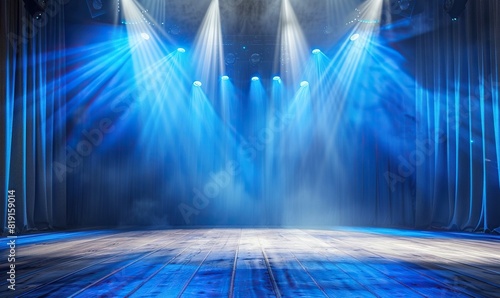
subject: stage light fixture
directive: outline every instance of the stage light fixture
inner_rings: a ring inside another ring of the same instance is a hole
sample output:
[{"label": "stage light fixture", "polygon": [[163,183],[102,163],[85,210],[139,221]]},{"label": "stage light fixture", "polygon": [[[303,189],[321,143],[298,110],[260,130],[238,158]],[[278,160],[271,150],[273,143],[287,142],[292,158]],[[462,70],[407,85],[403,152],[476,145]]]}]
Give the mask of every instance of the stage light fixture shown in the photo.
[{"label": "stage light fixture", "polygon": [[149,40],[150,39],[150,35],[146,33],[142,32],[144,33],[141,33],[141,37],[145,40]]},{"label": "stage light fixture", "polygon": [[45,1],[25,0],[24,1],[24,7],[27,12],[36,20],[38,21],[42,20],[44,14],[44,10],[46,6],[46,5]]},{"label": "stage light fixture", "polygon": [[185,53],[187,51],[183,48],[178,48],[177,51],[181,53]]},{"label": "stage light fixture", "polygon": [[253,81],[257,81],[260,79],[256,76],[255,76],[250,79]]},{"label": "stage light fixture", "polygon": [[278,76],[274,76],[273,79],[275,81],[279,81],[282,79]]},{"label": "stage light fixture", "polygon": [[228,53],[225,58],[225,62],[227,65],[231,65],[235,63],[236,61],[236,55],[233,53]]},{"label": "stage light fixture", "polygon": [[353,41],[357,40],[360,36],[358,33],[354,33],[356,34],[351,35],[350,40]]},{"label": "stage light fixture", "polygon": [[87,5],[92,18],[95,18],[104,14],[108,11],[104,7],[104,5],[103,0],[87,0]]},{"label": "stage light fixture", "polygon": [[37,12],[36,12],[33,17],[34,17],[34,19],[38,21],[42,20],[43,16],[43,12],[39,12],[41,11]]},{"label": "stage light fixture", "polygon": [[311,52],[314,54],[319,54],[321,51],[319,49],[315,49]]},{"label": "stage light fixture", "polygon": [[229,76],[225,75],[220,78],[224,81],[225,81],[229,80]]},{"label": "stage light fixture", "polygon": [[444,5],[444,9],[448,14],[454,21],[458,19],[463,13],[466,7],[467,1],[469,0],[445,0]]},{"label": "stage light fixture", "polygon": [[301,87],[307,87],[309,84],[310,83],[306,81],[302,81],[300,84]]},{"label": "stage light fixture", "polygon": [[197,87],[203,86],[201,85],[203,84],[199,81],[194,81],[193,85]]},{"label": "stage light fixture", "polygon": [[250,59],[249,59],[252,65],[256,65],[260,63],[261,61],[261,55],[257,53],[253,53],[250,57]]},{"label": "stage light fixture", "polygon": [[398,0],[398,2],[399,6],[402,11],[407,10],[410,6],[410,0]]}]

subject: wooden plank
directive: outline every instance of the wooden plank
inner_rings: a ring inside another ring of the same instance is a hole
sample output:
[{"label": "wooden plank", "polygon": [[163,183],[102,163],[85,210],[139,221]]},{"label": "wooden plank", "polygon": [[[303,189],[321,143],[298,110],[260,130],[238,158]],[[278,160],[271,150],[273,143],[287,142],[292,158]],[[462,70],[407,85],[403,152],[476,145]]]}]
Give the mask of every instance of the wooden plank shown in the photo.
[{"label": "wooden plank", "polygon": [[[292,244],[282,240],[284,239],[275,231],[264,230],[261,237],[261,244],[266,253],[280,293],[284,297],[324,297],[326,296],[322,289],[317,286],[317,284],[311,276],[307,273],[288,248]],[[293,247],[298,250],[304,249],[301,245]]]},{"label": "wooden plank", "polygon": [[[17,281],[24,281],[30,276],[43,273],[43,271],[51,270],[51,267],[67,264],[95,253],[94,247],[98,243],[107,241],[110,239],[117,240],[116,232],[105,231],[105,232],[67,233],[53,233],[58,237],[41,237],[36,240],[36,236],[32,235],[28,241],[23,237],[19,237],[16,261],[16,265],[24,270],[17,275]],[[0,288],[8,283],[5,279],[0,282]],[[66,239],[67,236],[69,241],[60,242],[61,239]],[[50,257],[57,256],[57,258]]]},{"label": "wooden plank", "polygon": [[182,297],[200,297],[204,296],[217,297],[227,297],[229,294],[229,290],[237,246],[238,245],[240,232],[239,230],[222,230],[221,233],[225,234],[225,239],[216,243],[203,262],[198,270],[191,279],[182,293]]},{"label": "wooden plank", "polygon": [[[485,256],[491,255],[500,249],[499,242],[489,240],[486,245],[482,245],[481,241],[470,241],[465,239],[439,238],[439,234],[436,234],[436,239],[419,237],[413,238],[394,238],[377,236],[378,242],[383,239],[384,243],[391,243],[394,248],[390,250],[381,245],[371,248],[387,254],[389,253],[398,258],[405,259],[405,255],[397,254],[398,251],[405,251],[412,255],[411,262],[420,264],[419,269],[422,275],[426,270],[438,279],[448,279],[450,283],[454,284],[465,291],[472,289],[471,294],[480,291],[491,295],[500,292],[500,282],[498,266],[494,267],[486,268],[486,264],[500,264],[493,258],[488,260],[482,259],[477,256],[477,251],[484,252]],[[452,249],[457,246],[461,247],[461,250]],[[448,245],[443,245],[443,241],[447,241]],[[496,242],[496,247],[492,245]]]},{"label": "wooden plank", "polygon": [[234,281],[234,290],[233,288],[234,297],[250,298],[255,297],[271,297],[276,296],[266,263],[264,255],[262,253],[258,237],[260,232],[256,230],[243,230],[241,237]]},{"label": "wooden plank", "polygon": [[170,234],[164,246],[141,259],[137,262],[130,263],[126,266],[119,268],[77,292],[72,295],[78,297],[88,297],[94,295],[106,295],[112,289],[114,297],[123,297],[129,294],[136,288],[140,287],[144,280],[169,264],[172,260],[180,255],[192,244],[191,237],[201,236],[201,232],[197,230],[193,230],[185,234]]},{"label": "wooden plank", "polygon": [[[394,280],[368,265],[366,261],[357,259],[350,253],[355,247],[340,245],[332,245],[329,243],[322,240],[326,245],[322,251],[315,253],[320,253],[325,261],[333,262],[339,268],[353,279],[357,280],[365,288],[375,295],[381,297],[393,296],[402,297],[417,297],[422,295],[409,287]],[[306,235],[301,237],[301,241],[305,243],[310,243],[315,241],[315,238],[309,239]],[[310,249],[314,249],[312,246]]]},{"label": "wooden plank", "polygon": [[[292,233],[281,233],[283,237],[287,238],[292,246],[295,257],[300,261],[322,288],[328,296],[335,297],[376,297],[375,293],[371,292],[369,287],[367,287],[352,277],[346,272],[336,265],[336,259],[332,261],[324,251],[329,247],[317,239],[303,239],[300,234],[295,231]],[[303,248],[299,250],[295,247],[297,243],[302,244]]]},{"label": "wooden plank", "polygon": [[[457,287],[454,281],[456,277],[452,272],[445,271],[443,275],[437,275],[432,271],[427,271],[423,268],[421,263],[416,262],[422,258],[421,248],[416,248],[410,245],[403,245],[409,240],[402,238],[390,238],[378,237],[372,238],[366,234],[359,237],[356,235],[339,233],[338,237],[333,237],[327,234],[323,234],[319,236],[333,247],[355,247],[351,254],[354,255],[362,262],[363,260],[387,275],[387,278],[392,278],[422,294],[428,296],[450,295],[457,296],[474,296],[476,291],[470,291],[469,287],[465,284]],[[390,265],[399,264],[395,269],[399,271],[400,275],[396,274],[392,271],[388,271],[384,262],[390,262]],[[425,250],[432,250],[432,248],[426,247]],[[317,232],[313,234],[318,236]]]},{"label": "wooden plank", "polygon": [[183,291],[193,276],[199,269],[201,265],[215,245],[226,236],[217,231],[211,230],[202,237],[198,238],[194,238],[190,240],[190,245],[185,251],[166,266],[153,275],[148,277],[145,282],[140,288],[136,289],[130,297],[160,297],[163,295],[170,297],[175,297]]},{"label": "wooden plank", "polygon": [[62,296],[69,296],[116,269],[136,260],[164,244],[165,240],[164,236],[160,233],[154,233],[149,237],[141,238],[141,233],[130,234],[136,237],[126,237],[129,241],[115,241],[124,235],[121,235],[115,239],[110,239],[106,246],[100,248],[103,250],[97,250],[95,254],[84,259],[79,259],[70,264],[54,267],[50,270],[30,277],[26,280],[19,281],[20,285],[28,284],[32,287],[26,288],[20,288],[15,294],[41,296],[49,294],[49,293]]},{"label": "wooden plank", "polygon": [[[129,296],[140,297],[249,297],[371,297],[375,296],[480,297],[500,297],[500,241],[493,237],[469,236],[464,237],[460,234],[356,228],[331,230],[265,229],[211,229],[140,231],[91,232],[78,234],[62,233],[30,235],[28,241],[18,247],[17,278],[16,296],[37,297],[47,295],[66,297],[76,296],[125,297]],[[4,281],[0,296],[7,297],[6,285]],[[0,239],[0,244],[6,243],[6,239]]]}]

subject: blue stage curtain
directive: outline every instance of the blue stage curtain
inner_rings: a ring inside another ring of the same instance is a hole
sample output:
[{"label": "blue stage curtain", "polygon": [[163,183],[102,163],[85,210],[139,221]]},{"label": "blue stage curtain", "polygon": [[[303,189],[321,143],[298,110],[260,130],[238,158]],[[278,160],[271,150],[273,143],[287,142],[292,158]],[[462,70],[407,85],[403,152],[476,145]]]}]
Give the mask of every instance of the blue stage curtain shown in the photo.
[{"label": "blue stage curtain", "polygon": [[[417,226],[470,231],[491,231],[500,226],[500,125],[499,110],[500,22],[498,16],[500,5],[497,1],[469,1],[463,15],[455,22],[443,11],[441,2],[437,1],[434,5],[429,4],[431,17],[419,25],[424,33],[416,39],[415,72],[416,80],[421,88],[416,88],[415,101],[417,139],[416,151],[430,153],[422,155],[427,161],[416,169],[416,201],[415,206]],[[425,33],[424,27],[434,28],[440,24],[440,29]]]},{"label": "blue stage curtain", "polygon": [[[90,51],[76,51],[76,57],[66,56],[65,49],[72,37],[87,46],[89,42],[80,40],[79,31],[70,32],[65,46],[63,6],[70,0],[48,0],[53,7],[45,25],[35,26],[22,1],[1,1],[1,10],[1,123],[0,172],[5,173],[0,184],[2,194],[6,199],[8,190],[15,190],[17,231],[57,227],[154,223],[159,222],[179,226],[188,225],[179,210],[180,203],[191,203],[227,160],[242,161],[238,184],[225,197],[214,199],[190,220],[192,225],[271,224],[299,225],[304,224],[385,226],[487,232],[500,228],[500,108],[499,104],[500,28],[500,2],[483,0],[469,1],[463,16],[454,23],[443,10],[442,1],[426,1],[421,13],[412,19],[413,35],[397,44],[407,61],[387,66],[401,78],[411,78],[393,90],[387,74],[363,81],[368,65],[358,73],[350,90],[340,90],[338,96],[363,98],[366,111],[358,100],[347,100],[340,122],[343,128],[332,140],[331,133],[309,124],[317,118],[302,118],[291,134],[277,134],[272,144],[277,153],[249,162],[238,159],[239,139],[228,141],[227,147],[233,149],[227,158],[216,146],[226,133],[202,92],[175,92],[187,98],[167,96],[158,109],[146,100],[136,104],[131,96],[136,81],[128,84],[129,71],[101,73],[99,82],[94,81],[94,74],[100,71]],[[96,120],[111,118],[116,129],[91,156],[86,157],[68,179],[60,179],[57,168],[70,162],[70,148],[85,136],[80,131],[93,129],[96,122],[89,121],[81,130],[72,123],[84,101],[89,112],[100,110]],[[94,70],[65,90],[65,56],[70,66],[71,59],[78,60],[73,75],[78,76],[83,65]],[[111,53],[109,57],[101,57],[109,69],[122,69],[131,59]],[[244,121],[249,121],[250,101],[236,108]],[[198,119],[186,104],[197,99],[203,111]],[[123,96],[117,111],[107,102],[115,99],[115,92]],[[372,61],[375,71],[392,58],[381,55],[388,61]],[[380,110],[390,116],[385,123],[377,123]],[[264,162],[275,167],[264,180]],[[0,216],[7,231],[7,203]],[[309,104],[308,96],[301,96],[298,101],[306,108]],[[166,117],[157,110],[179,113],[176,117]],[[126,87],[108,88],[118,81],[126,82]],[[72,143],[66,140],[69,131],[76,131]],[[66,108],[66,102],[74,98],[75,109]],[[109,92],[97,93],[95,85]],[[242,130],[244,138],[254,133]],[[393,185],[385,177],[390,172]],[[330,115],[337,115],[333,104]],[[310,113],[324,115],[313,108]],[[307,133],[317,134],[312,141]],[[369,110],[370,101],[377,110]],[[369,82],[368,86],[359,86],[364,81]],[[169,125],[150,125],[159,122]]]},{"label": "blue stage curtain", "polygon": [[[0,167],[1,177],[0,189],[3,198],[7,198],[8,190],[15,190],[15,219],[16,232],[24,232],[28,230],[66,227],[66,185],[54,178],[53,163],[56,156],[64,157],[65,129],[65,113],[64,109],[65,95],[63,80],[64,62],[64,5],[66,1],[47,0],[47,5],[40,21],[36,21],[25,7],[25,1],[1,1],[0,14],[2,25],[0,52],[2,64],[0,73],[2,86],[1,93],[0,127],[1,149]],[[2,207],[1,217],[4,232],[8,232],[7,209],[7,199]]]}]

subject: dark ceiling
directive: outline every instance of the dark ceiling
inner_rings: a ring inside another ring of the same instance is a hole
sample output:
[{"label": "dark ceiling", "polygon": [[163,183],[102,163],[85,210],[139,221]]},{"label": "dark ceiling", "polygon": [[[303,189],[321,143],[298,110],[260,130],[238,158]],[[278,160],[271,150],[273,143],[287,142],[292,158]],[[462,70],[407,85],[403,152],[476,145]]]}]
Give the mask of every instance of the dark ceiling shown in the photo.
[{"label": "dark ceiling", "polygon": [[[429,16],[421,0],[385,0],[381,18],[377,20],[364,19],[358,10],[367,2],[363,0],[288,0],[291,6],[306,40],[311,48],[320,48],[328,55],[334,53],[337,42],[349,36],[356,25],[365,26],[377,26],[396,42],[407,42],[413,37],[424,32],[415,32],[415,28],[422,28],[426,26],[415,26],[416,23],[428,22]],[[233,76],[239,77],[238,72],[242,69],[241,77],[244,81],[253,73],[263,73],[271,76],[274,67],[281,13],[283,0],[218,0],[225,53],[234,53],[236,61]],[[143,10],[147,26],[165,36],[165,40],[172,41],[178,46],[189,46],[194,40],[213,0],[125,0],[135,2]],[[123,14],[124,0],[72,0],[66,6],[65,12],[66,22],[73,25],[100,24],[123,26],[127,23],[140,21],[140,25],[144,26],[143,20],[127,20]],[[255,69],[249,60],[255,53],[259,54],[259,66]],[[81,32],[72,32],[68,30],[67,34],[80,36]],[[401,1],[408,3],[404,10],[400,8]],[[428,31],[436,28],[427,28]]]},{"label": "dark ceiling", "polygon": [[[289,0],[306,38],[311,45],[321,45],[334,42],[338,38],[346,33],[359,19],[359,13],[355,10],[365,1],[359,0],[346,1],[324,0]],[[222,32],[227,41],[234,39],[244,39],[248,41],[269,38],[276,36],[279,24],[282,0],[219,0]],[[148,21],[177,41],[184,42],[192,40],[198,31],[209,6],[212,0],[129,0],[135,1],[145,10]],[[66,5],[66,20],[71,23],[92,23],[96,22],[115,23],[129,22],[135,20],[126,20],[117,8],[123,0],[74,0]],[[416,0],[405,0],[411,4],[404,11],[400,9],[399,0],[391,0],[384,8],[383,16],[379,21],[384,24],[410,18],[422,10]]]}]

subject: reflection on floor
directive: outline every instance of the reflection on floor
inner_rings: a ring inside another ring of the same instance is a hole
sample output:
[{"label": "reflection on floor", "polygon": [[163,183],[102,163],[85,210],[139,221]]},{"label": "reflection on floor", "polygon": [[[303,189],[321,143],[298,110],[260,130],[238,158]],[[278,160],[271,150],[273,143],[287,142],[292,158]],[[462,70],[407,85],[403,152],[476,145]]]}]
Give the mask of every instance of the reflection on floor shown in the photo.
[{"label": "reflection on floor", "polygon": [[[430,297],[473,296],[500,297],[500,237],[483,235],[406,231],[386,229],[335,228],[326,230],[290,229],[186,229],[131,231],[116,230],[57,233],[21,236],[16,239],[16,287],[15,296],[38,297],[46,295],[56,297],[80,296],[137,297],[317,297],[361,297],[426,296]],[[11,295],[6,279],[2,278],[0,296]],[[3,238],[1,245],[5,248],[9,239]]]}]

